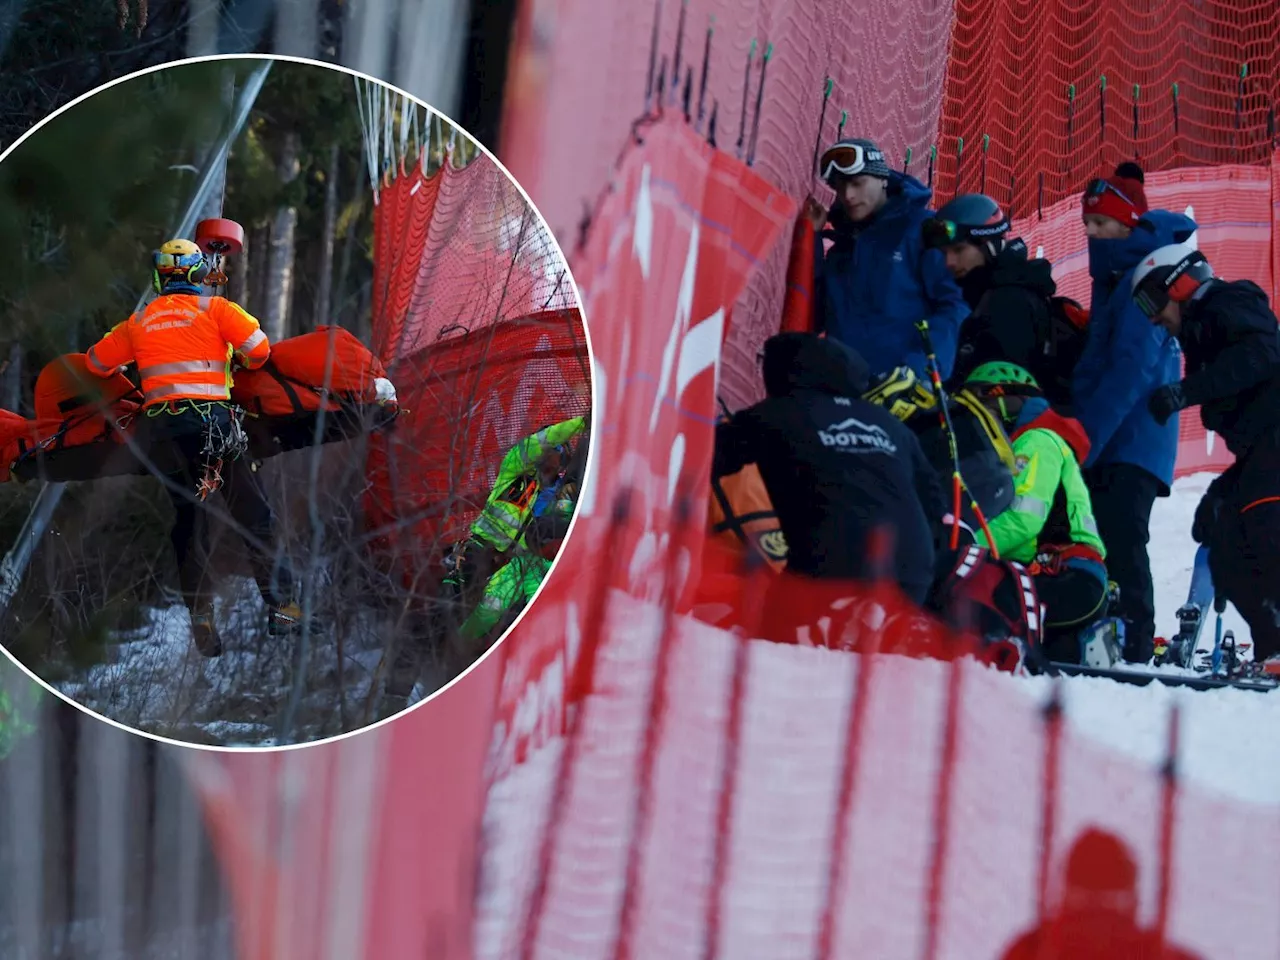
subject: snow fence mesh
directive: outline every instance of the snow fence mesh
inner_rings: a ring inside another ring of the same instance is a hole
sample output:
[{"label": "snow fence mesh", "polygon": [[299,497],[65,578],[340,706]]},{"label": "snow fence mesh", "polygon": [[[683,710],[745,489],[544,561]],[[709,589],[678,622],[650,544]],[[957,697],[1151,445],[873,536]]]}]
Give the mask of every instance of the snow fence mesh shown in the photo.
[{"label": "snow fence mesh", "polygon": [[[652,102],[680,111],[685,81],[691,81],[690,111],[700,133],[709,131],[713,112],[718,147],[751,162],[758,173],[787,193],[799,197],[814,189],[830,200],[830,190],[814,183],[814,139],[836,140],[842,111],[848,112],[845,135],[874,137],[899,167],[911,147],[910,172],[925,177],[928,147],[936,136],[952,22],[952,0],[922,0],[893,4],[859,0],[692,0],[686,3],[632,3],[571,0],[558,4],[525,4],[508,96],[500,156],[543,213],[567,250],[577,243],[580,227],[608,184],[633,121],[645,111],[652,48],[655,78]],[[785,284],[786,249],[778,245],[734,306],[731,332],[724,349],[723,394],[734,409],[760,396],[755,357],[763,340],[775,330]],[[765,52],[770,53],[757,125],[756,109]],[[832,80],[832,92],[824,112],[824,80]],[[704,65],[706,80],[700,117],[698,108]]]},{"label": "snow fence mesh", "polygon": [[[1205,957],[1272,957],[1280,942],[1270,899],[1279,879],[1269,841],[1280,827],[1276,810],[1224,800],[1101,745],[1106,732],[1056,723],[1049,680],[1019,681],[967,657],[946,661],[747,641],[685,617],[674,618],[660,710],[649,699],[664,623],[661,608],[615,591],[573,758],[566,768],[566,738],[553,739],[499,777],[489,793],[477,938],[477,957],[813,958],[846,956],[1000,958],[1018,936],[1052,915],[1064,892],[1064,861],[1085,830],[1095,827],[1114,837],[1137,866],[1138,925]],[[872,664],[861,731],[851,741],[851,711],[863,663]],[[1219,911],[1202,909],[1205,895],[1231,879],[1230,937]],[[744,655],[736,752],[732,730],[735,658]],[[1169,846],[1164,845],[1166,787],[1173,782]],[[652,765],[645,768],[645,738],[653,737]]]},{"label": "snow fence mesh", "polygon": [[591,392],[587,340],[575,288],[563,255],[535,210],[498,165],[482,153],[461,168],[448,160],[431,171],[420,161],[403,161],[381,182],[375,219],[375,276],[372,307],[373,341],[406,411],[391,432],[372,439],[367,465],[370,481],[364,504],[375,551],[398,561],[405,576],[413,579],[439,557],[448,540],[462,537],[488,496],[503,456],[518,441],[541,427],[590,412]]}]

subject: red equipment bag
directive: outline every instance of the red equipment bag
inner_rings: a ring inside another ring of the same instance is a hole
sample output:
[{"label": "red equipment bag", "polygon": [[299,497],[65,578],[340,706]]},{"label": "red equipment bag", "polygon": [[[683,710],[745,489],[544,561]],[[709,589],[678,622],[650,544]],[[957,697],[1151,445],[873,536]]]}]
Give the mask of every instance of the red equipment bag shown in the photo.
[{"label": "red equipment bag", "polygon": [[938,583],[929,603],[955,630],[978,635],[985,657],[1004,669],[1014,670],[1026,660],[1036,661],[1039,657],[1043,640],[1041,606],[1032,576],[1022,564],[993,558],[987,549],[972,544],[960,549],[950,573]]}]

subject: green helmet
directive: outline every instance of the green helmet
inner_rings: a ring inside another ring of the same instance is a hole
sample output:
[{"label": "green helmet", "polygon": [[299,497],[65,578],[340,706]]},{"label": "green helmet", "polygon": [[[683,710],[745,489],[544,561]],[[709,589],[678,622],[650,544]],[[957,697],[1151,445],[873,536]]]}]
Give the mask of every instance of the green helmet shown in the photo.
[{"label": "green helmet", "polygon": [[966,380],[966,386],[1015,386],[1030,389],[1037,392],[1041,389],[1034,377],[1023,367],[1003,361],[993,361],[982,364],[970,373]]}]

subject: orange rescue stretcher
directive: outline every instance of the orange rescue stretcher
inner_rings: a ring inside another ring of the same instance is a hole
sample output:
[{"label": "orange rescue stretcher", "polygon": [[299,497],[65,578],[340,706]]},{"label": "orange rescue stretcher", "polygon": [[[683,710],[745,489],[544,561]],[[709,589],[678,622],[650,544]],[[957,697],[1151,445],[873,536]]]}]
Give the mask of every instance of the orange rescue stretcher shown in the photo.
[{"label": "orange rescue stretcher", "polygon": [[[343,328],[322,326],[311,332],[273,344],[269,361],[259,370],[234,372],[231,402],[244,410],[243,426],[249,439],[248,456],[258,460],[314,444],[318,415],[325,410],[320,443],[338,442],[388,427],[400,413],[381,363],[358,338]],[[37,479],[60,482],[145,474],[149,471],[125,441],[135,432],[143,398],[139,387],[121,372],[103,380],[88,371],[84,353],[64,355],[44,366],[34,390],[35,419],[0,409],[0,481]]]}]

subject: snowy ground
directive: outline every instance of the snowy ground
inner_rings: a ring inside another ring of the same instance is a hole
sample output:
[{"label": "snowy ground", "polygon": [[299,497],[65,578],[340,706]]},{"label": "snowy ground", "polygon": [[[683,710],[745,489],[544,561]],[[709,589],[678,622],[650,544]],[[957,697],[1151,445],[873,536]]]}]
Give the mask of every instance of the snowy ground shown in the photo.
[{"label": "snowy ground", "polygon": [[[245,577],[231,580],[215,608],[226,651],[216,659],[203,658],[193,647],[189,615],[181,603],[146,611],[147,625],[118,638],[110,662],[95,665],[57,686],[62,693],[89,709],[131,727],[185,741],[230,746],[267,746],[276,744],[281,720],[300,665],[295,661],[297,640],[272,638],[266,634],[266,611],[255,583]],[[306,667],[294,738],[301,741],[342,733],[342,714],[349,730],[362,726],[368,694],[381,656],[379,623],[370,615],[346,624],[340,681],[334,628],[321,625],[312,637],[312,653]]]},{"label": "snowy ground", "polygon": [[[804,956],[817,921],[805,914],[827,878],[810,867],[823,863],[830,798],[842,701],[856,657],[761,644],[749,655],[758,662],[743,743],[733,814],[736,823],[729,903],[751,904],[722,930],[745,924],[758,932],[760,943],[737,956]],[[1180,774],[1197,795],[1259,804],[1260,824],[1269,824],[1280,801],[1280,692],[1176,690],[1155,682],[1143,688],[1091,677],[1062,680],[1067,724],[1100,747],[1155,769],[1164,759],[1171,705],[1181,704]],[[565,822],[589,825],[566,833],[549,897],[539,956],[606,956],[612,922],[584,923],[584,917],[611,917],[624,866],[634,753],[643,739],[644,715],[633,701],[644,688],[649,655],[627,641],[607,651],[600,720],[586,739]],[[698,941],[703,875],[715,813],[717,736],[723,728],[729,638],[694,625],[703,635],[696,644],[675,644],[668,703],[680,732],[661,749],[651,804],[655,812],[643,868],[663,878],[641,898],[664,922],[641,927],[667,937],[662,955],[675,957]],[[848,911],[851,943],[876,935],[876,956],[919,956],[912,920],[896,908],[924,901],[924,889],[910,886],[912,870],[923,877],[927,858],[917,839],[928,836],[933,769],[922,757],[935,752],[946,667],[936,662],[887,659],[884,669],[921,692],[909,718],[900,715],[906,704],[881,705],[890,726],[868,735],[866,769],[883,771],[884,798],[870,781],[862,789],[853,848],[874,873],[882,861],[899,864],[896,874],[862,878],[864,892],[883,882],[892,888],[889,929],[875,931],[876,917]],[[485,817],[487,846],[477,926],[477,955],[495,960],[515,955],[562,741],[535,750],[491,787]],[[1177,630],[1176,611],[1186,597],[1195,549],[1189,527],[1208,475],[1179,480],[1172,497],[1156,502],[1150,543],[1160,635]],[[1240,933],[1227,945],[1217,924],[1176,904],[1172,935],[1216,958],[1274,956],[1269,874],[1240,892]],[[1014,889],[1034,890],[1034,857],[1013,856],[1035,845],[1038,806],[967,822],[976,835],[958,841],[976,865]],[[1129,796],[1123,776],[1113,783],[1075,781],[1066,820],[1127,824],[1128,839],[1153,863],[1159,794]],[[990,765],[973,772],[957,803],[989,803],[992,790],[1022,790],[1020,751],[1042,749],[1033,714],[1012,710],[1013,729],[983,711],[974,737],[985,744],[1005,740],[1007,748],[983,752]],[[976,916],[1001,915],[1009,930],[980,930],[958,921],[944,955],[987,956],[1034,919],[1034,896],[1012,905],[980,904],[984,884],[968,884]],[[1267,873],[1246,850],[1218,855],[1188,834],[1178,852],[1216,882],[1246,866]],[[1047,699],[1051,679],[1016,677],[991,670],[972,677],[976,697]],[[1155,870],[1142,873],[1144,910],[1155,910]],[[1246,642],[1250,631],[1236,612],[1228,609],[1224,625]],[[785,922],[766,909],[779,896],[796,904]],[[618,615],[643,634],[641,610]],[[966,952],[961,933],[987,945]],[[896,735],[916,738],[906,752]]]},{"label": "snowy ground", "polygon": [[[1090,678],[1073,678],[1065,684],[1068,718],[1077,728],[1130,755],[1156,763],[1164,752],[1169,706],[1176,701],[1182,705],[1182,773],[1210,789],[1245,800],[1280,803],[1280,691],[1262,693],[1227,690],[1203,691],[1180,690],[1153,683],[1146,687],[1127,686]],[[1197,474],[1176,481],[1172,496],[1157,501],[1152,516],[1150,552],[1155,584],[1158,635],[1170,636],[1177,632],[1176,610],[1186,599],[1196,546],[1189,533],[1195,509],[1213,474]],[[1224,628],[1233,630],[1238,643],[1250,640],[1249,628],[1233,606],[1224,614]],[[1039,694],[1047,691],[1047,680],[1022,681]],[[1201,644],[1212,643],[1212,621],[1207,623]]]}]

